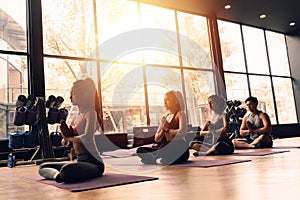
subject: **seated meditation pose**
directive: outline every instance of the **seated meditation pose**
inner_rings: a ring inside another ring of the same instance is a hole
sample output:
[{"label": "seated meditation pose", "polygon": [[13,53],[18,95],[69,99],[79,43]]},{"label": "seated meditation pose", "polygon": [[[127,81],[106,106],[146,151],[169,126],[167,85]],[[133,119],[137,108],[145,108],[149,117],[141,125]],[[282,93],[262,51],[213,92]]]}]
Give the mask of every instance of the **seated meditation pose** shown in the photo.
[{"label": "seated meditation pose", "polygon": [[[193,153],[194,156],[209,155],[228,155],[234,153],[234,148],[233,144],[228,135],[227,132],[229,128],[229,120],[226,112],[225,111],[226,105],[226,101],[222,96],[218,95],[212,95],[208,98],[208,102],[210,110],[210,114],[203,127],[200,132],[200,136],[204,137],[204,141],[191,141],[190,147],[197,151]],[[211,142],[204,142],[206,137],[210,137],[212,138]]]},{"label": "seated meditation pose", "polygon": [[102,176],[104,172],[104,164],[99,154],[95,141],[95,132],[101,129],[100,124],[101,119],[99,111],[98,93],[95,85],[92,79],[87,78],[85,79],[76,81],[73,84],[70,97],[72,104],[78,106],[79,112],[74,121],[73,126],[68,126],[65,121],[61,121],[60,127],[63,139],[62,140],[62,145],[68,145],[72,143],[77,159],[76,161],[68,162],[50,162],[42,163],[39,168],[39,174],[46,179],[52,179],[58,182],[76,182],[98,177]]},{"label": "seated meditation pose", "polygon": [[256,97],[248,97],[245,101],[246,107],[247,105],[248,113],[244,116],[240,129],[240,134],[243,138],[237,138],[233,140],[233,145],[234,143],[235,148],[269,148],[273,146],[273,142],[271,136],[272,127],[271,124],[270,119],[267,113],[263,112],[257,108],[258,104],[258,101]]},{"label": "seated meditation pose", "polygon": [[189,152],[188,143],[186,142],[187,120],[184,101],[181,92],[171,90],[166,93],[164,97],[164,102],[165,108],[168,112],[166,115],[162,117],[159,127],[154,137],[155,143],[150,147],[139,147],[137,150],[137,155],[141,158],[141,162],[145,164],[160,164],[162,165],[177,164],[185,162],[189,159]]}]

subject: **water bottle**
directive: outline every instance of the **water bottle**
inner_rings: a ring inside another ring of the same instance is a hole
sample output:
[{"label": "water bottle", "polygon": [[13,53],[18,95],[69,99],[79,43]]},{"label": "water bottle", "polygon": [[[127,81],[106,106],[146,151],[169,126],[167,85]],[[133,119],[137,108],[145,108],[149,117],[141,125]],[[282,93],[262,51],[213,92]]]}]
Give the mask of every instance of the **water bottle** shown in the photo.
[{"label": "water bottle", "polygon": [[15,156],[11,153],[9,153],[8,158],[7,166],[11,168],[15,167],[16,161],[15,160]]}]

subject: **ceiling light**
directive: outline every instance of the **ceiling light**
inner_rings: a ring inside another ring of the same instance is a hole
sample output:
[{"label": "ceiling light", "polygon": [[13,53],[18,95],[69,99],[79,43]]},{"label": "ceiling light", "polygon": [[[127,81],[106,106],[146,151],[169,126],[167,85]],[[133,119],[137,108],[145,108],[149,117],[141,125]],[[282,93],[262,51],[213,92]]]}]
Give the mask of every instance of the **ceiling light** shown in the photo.
[{"label": "ceiling light", "polygon": [[259,17],[262,19],[266,18],[266,15],[265,14],[261,14]]},{"label": "ceiling light", "polygon": [[291,26],[295,26],[296,24],[296,22],[290,22],[289,25]]},{"label": "ceiling light", "polygon": [[230,9],[232,7],[230,6],[232,5],[228,4],[223,7],[226,9]]}]

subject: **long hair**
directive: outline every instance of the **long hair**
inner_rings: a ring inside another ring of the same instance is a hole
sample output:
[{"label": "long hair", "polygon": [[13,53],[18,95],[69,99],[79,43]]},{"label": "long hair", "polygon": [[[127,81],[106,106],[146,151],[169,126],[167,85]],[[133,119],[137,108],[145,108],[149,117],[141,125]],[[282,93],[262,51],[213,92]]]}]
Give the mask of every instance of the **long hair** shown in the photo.
[{"label": "long hair", "polygon": [[73,89],[77,90],[81,93],[82,101],[82,106],[86,108],[90,108],[95,110],[97,114],[97,119],[99,123],[102,130],[103,132],[103,119],[101,113],[101,109],[100,105],[98,92],[96,86],[94,82],[91,78],[85,78],[87,79],[79,80],[73,83]]}]

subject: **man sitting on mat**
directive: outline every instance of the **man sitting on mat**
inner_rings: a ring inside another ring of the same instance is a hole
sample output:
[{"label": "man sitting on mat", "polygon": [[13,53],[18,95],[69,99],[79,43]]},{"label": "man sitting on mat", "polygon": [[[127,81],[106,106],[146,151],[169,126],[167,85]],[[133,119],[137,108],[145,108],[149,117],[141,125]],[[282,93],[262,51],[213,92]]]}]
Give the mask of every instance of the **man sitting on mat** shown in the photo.
[{"label": "man sitting on mat", "polygon": [[240,129],[240,134],[243,138],[237,138],[233,140],[233,145],[234,143],[235,148],[269,148],[273,146],[273,142],[270,133],[271,135],[272,128],[269,116],[265,113],[260,110],[257,109],[258,103],[258,101],[256,97],[248,97],[245,101],[245,103],[247,107],[249,112],[244,116]]}]

